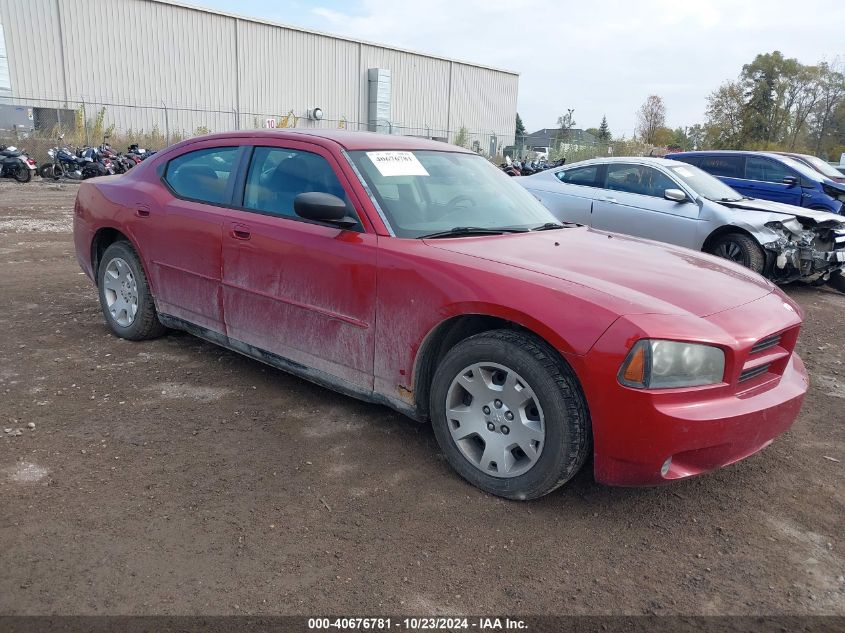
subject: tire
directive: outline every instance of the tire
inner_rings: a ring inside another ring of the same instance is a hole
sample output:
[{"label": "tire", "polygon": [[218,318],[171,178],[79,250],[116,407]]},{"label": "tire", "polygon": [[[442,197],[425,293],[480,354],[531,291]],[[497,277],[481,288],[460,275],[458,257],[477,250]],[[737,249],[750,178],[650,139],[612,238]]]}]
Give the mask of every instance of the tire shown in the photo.
[{"label": "tire", "polygon": [[52,174],[53,179],[57,181],[61,179],[65,174],[64,166],[58,163],[53,165]]},{"label": "tire", "polygon": [[763,251],[757,242],[749,236],[741,233],[729,233],[716,239],[710,248],[710,253],[742,265],[759,274],[763,272],[765,265],[765,257]]},{"label": "tire", "polygon": [[[553,491],[574,476],[588,458],[591,445],[591,428],[586,402],[574,373],[549,345],[536,337],[507,330],[496,330],[469,337],[449,350],[438,367],[433,378],[430,400],[431,418],[436,439],[450,465],[465,479],[482,490],[504,498],[523,500],[538,498]],[[488,445],[491,455],[497,455],[495,464],[488,459]],[[474,397],[463,385],[469,385],[477,393]],[[507,445],[519,441],[519,448]],[[518,387],[509,388],[512,379]],[[497,396],[497,389],[501,390],[501,400]]]},{"label": "tire", "polygon": [[840,292],[845,293],[845,273],[841,269],[831,275],[829,281],[828,279],[828,284],[836,290]]},{"label": "tire", "polygon": [[119,241],[110,245],[103,254],[97,273],[97,282],[101,307],[105,319],[112,332],[122,338],[134,341],[146,340],[156,338],[164,334],[166,329],[159,321],[147,279],[139,258],[132,246],[127,241]]},{"label": "tire", "polygon": [[26,168],[18,167],[15,172],[14,177],[19,183],[28,183],[32,178],[32,170]]},{"label": "tire", "polygon": [[38,169],[38,175],[43,179],[47,179],[52,178],[52,173],[53,167],[52,163],[46,163],[41,165]]}]

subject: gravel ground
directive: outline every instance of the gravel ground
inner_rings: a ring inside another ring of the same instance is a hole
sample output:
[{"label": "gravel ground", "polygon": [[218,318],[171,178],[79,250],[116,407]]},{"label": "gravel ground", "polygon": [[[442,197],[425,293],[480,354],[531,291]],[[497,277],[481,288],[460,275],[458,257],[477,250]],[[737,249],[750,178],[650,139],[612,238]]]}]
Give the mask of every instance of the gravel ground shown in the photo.
[{"label": "gravel ground", "polygon": [[532,503],[509,502],[483,494],[455,476],[439,453],[431,430],[383,408],[343,397],[181,333],[143,344],[121,341],[107,333],[92,285],[76,266],[70,232],[75,184],[0,182],[0,519],[0,614],[580,614],[845,614],[845,493],[845,334],[841,328],[845,297],[827,289],[793,286],[787,290],[807,311],[799,348],[811,373],[812,387],[795,427],[761,454],[714,474],[662,488],[620,489],[597,485],[588,470],[554,494]]}]

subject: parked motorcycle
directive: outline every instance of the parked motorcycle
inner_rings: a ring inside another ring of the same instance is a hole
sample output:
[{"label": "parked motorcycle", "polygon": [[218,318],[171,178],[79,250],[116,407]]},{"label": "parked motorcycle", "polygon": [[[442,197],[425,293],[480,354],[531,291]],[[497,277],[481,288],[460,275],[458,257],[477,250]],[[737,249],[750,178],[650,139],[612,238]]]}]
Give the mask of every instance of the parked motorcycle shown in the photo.
[{"label": "parked motorcycle", "polygon": [[26,155],[25,151],[19,150],[13,146],[0,145],[0,177],[13,178],[19,182],[24,183],[29,182],[35,174],[37,166],[36,162]]},{"label": "parked motorcycle", "polygon": [[511,158],[510,156],[506,156],[506,162],[500,165],[500,169],[501,169],[508,175],[512,177],[519,176],[521,175],[520,171],[515,162]]},{"label": "parked motorcycle", "polygon": [[138,144],[136,143],[130,145],[128,149],[127,155],[129,158],[137,160],[138,163],[152,156],[157,152],[151,151],[144,148],[140,148]]}]

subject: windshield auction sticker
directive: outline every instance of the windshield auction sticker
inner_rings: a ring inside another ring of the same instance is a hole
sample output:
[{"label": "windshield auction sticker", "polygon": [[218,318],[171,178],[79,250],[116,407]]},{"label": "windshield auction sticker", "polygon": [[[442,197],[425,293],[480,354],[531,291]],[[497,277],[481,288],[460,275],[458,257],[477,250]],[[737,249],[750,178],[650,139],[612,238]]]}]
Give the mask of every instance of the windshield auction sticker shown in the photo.
[{"label": "windshield auction sticker", "polygon": [[424,167],[412,152],[408,151],[376,151],[374,152],[367,152],[367,156],[377,168],[381,175],[386,177],[399,176],[430,176]]}]

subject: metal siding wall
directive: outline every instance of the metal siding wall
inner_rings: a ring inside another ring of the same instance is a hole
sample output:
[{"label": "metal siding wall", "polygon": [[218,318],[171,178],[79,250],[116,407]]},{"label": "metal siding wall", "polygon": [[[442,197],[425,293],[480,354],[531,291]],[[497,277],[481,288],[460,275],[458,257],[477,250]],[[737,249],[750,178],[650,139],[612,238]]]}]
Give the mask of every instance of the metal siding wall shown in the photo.
[{"label": "metal siding wall", "polygon": [[[325,119],[335,121],[345,117],[349,121],[363,120],[358,109],[358,81],[364,82],[365,78],[356,77],[358,45],[353,42],[238,19],[241,112],[259,115],[284,115],[292,109],[297,116],[304,116],[306,110],[316,107],[323,109]],[[306,126],[310,123],[303,119],[299,126]],[[336,127],[327,121],[325,126]]]},{"label": "metal siding wall", "polygon": [[[234,35],[229,18],[141,0],[60,0],[69,99],[159,107],[198,107],[231,111],[235,105],[235,78]],[[227,129],[234,126],[234,114],[190,113],[173,111],[171,130],[193,131],[196,126]],[[106,106],[110,121],[121,127],[149,128],[154,124],[164,130],[164,118],[161,112]]]},{"label": "metal siding wall", "polygon": [[36,96],[53,99],[65,99],[61,56],[61,45],[59,24],[55,11],[55,0],[0,0],[0,14],[4,28],[13,96]]},{"label": "metal siding wall", "polygon": [[[335,127],[337,119],[346,118],[354,130],[358,121],[367,129],[367,68],[389,68],[392,73],[392,119],[395,133],[443,136],[465,125],[470,132],[494,134],[512,143],[518,76],[427,56],[144,0],[0,0],[0,12],[5,29],[14,95],[28,98],[29,105],[46,105],[31,97],[63,99],[86,102],[86,115],[92,119],[103,101],[107,104],[106,125],[114,124],[120,129],[165,130],[164,102],[170,131],[191,133],[200,126],[217,131],[236,127],[235,107],[239,108],[242,128],[263,123],[264,116],[285,114],[292,109],[300,118],[308,108],[320,106],[326,119],[320,127]],[[224,112],[187,112],[177,108],[194,108]],[[300,127],[315,124],[301,117]]]},{"label": "metal siding wall", "polygon": [[469,132],[482,133],[495,133],[500,139],[500,146],[513,143],[518,85],[518,76],[455,62],[452,71],[451,108],[451,130],[456,131],[465,125]]},{"label": "metal siding wall", "polygon": [[[400,130],[401,132],[417,134],[425,133],[425,125],[430,127],[434,136],[440,136],[433,131],[446,129],[449,82],[449,61],[368,45],[362,43],[360,74],[366,81],[366,73],[369,68],[383,68],[392,70],[392,115],[391,122],[399,126],[411,126],[417,129],[412,131]],[[366,119],[367,97],[365,88],[359,106]]]}]

